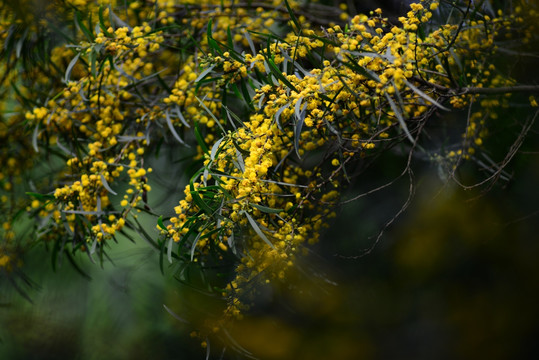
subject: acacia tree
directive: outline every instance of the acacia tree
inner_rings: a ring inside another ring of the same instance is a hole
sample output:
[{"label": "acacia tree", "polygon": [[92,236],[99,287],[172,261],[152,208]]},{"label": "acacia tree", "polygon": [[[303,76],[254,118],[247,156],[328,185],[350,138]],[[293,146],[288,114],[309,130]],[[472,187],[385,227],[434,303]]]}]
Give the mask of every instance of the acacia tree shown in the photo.
[{"label": "acacia tree", "polygon": [[[0,272],[26,297],[23,255],[30,248],[43,245],[52,256],[53,267],[64,257],[82,272],[77,261],[83,255],[96,262],[106,261],[108,247],[115,242],[142,237],[158,250],[157,260],[163,268],[171,263],[179,281],[198,287],[223,302],[219,317],[199,326],[202,335],[225,332],[228,323],[242,318],[261,287],[285,282],[311,244],[318,242],[338,206],[366,194],[341,196],[348,183],[361,180],[362,172],[388,152],[396,152],[408,161],[400,176],[410,180],[410,195],[400,214],[414,195],[412,164],[416,158],[427,159],[437,166],[444,180],[466,187],[490,187],[501,177],[535,122],[538,86],[509,77],[501,56],[534,56],[539,13],[535,4],[524,0],[504,8],[487,1],[423,1],[411,5],[406,15],[389,21],[379,8],[366,15],[347,14],[346,5],[338,8],[316,3],[295,1],[239,2],[64,0],[45,2],[27,0],[18,6],[4,3],[0,9],[2,105],[0,175],[1,191]],[[529,107],[529,117],[520,120],[516,140],[501,160],[491,160],[486,149],[491,127],[511,127],[513,119],[498,118],[501,109],[513,106]],[[465,184],[458,169],[467,163],[486,171],[489,175],[480,184]],[[177,205],[168,210],[152,201],[152,188],[165,186]],[[436,121],[446,135],[433,138],[425,128]],[[155,228],[143,227],[141,217],[152,217]]]}]

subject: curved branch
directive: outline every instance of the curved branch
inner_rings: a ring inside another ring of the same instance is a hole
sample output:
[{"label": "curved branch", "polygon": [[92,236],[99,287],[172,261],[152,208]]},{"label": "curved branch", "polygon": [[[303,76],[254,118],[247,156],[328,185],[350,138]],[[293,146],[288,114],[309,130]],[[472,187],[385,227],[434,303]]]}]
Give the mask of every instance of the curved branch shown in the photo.
[{"label": "curved branch", "polygon": [[413,77],[413,81],[414,80],[424,85],[432,88],[438,91],[443,92],[449,95],[454,96],[462,95],[467,94],[491,94],[489,95],[500,94],[512,93],[521,92],[539,92],[539,85],[520,85],[500,87],[491,88],[471,87],[464,87],[457,89],[447,87],[437,84],[431,83],[422,79],[418,77]]}]

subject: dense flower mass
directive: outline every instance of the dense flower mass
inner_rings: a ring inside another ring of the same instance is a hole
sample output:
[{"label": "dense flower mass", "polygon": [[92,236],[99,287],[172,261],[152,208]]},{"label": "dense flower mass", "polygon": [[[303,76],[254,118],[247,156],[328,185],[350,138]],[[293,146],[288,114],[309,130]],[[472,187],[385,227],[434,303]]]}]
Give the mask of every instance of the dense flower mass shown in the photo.
[{"label": "dense flower mass", "polygon": [[[328,226],[346,183],[379,154],[400,144],[411,154],[415,151],[443,166],[446,175],[455,177],[457,167],[482,150],[499,109],[510,105],[514,93],[529,92],[529,105],[537,107],[533,86],[519,85],[491,60],[510,48],[512,39],[521,39],[522,47],[535,40],[539,14],[533,4],[525,1],[506,12],[466,1],[455,4],[426,0],[411,5],[409,11],[394,24],[378,8],[369,15],[353,14],[309,2],[277,0],[251,4],[217,0],[177,2],[173,1],[55,0],[34,13],[22,12],[14,5],[1,7],[0,29],[2,98],[0,176],[1,212],[0,267],[7,274],[20,264],[19,256],[24,247],[40,241],[53,246],[53,252],[72,258],[77,250],[102,259],[109,242],[123,240],[133,229],[142,234],[172,263],[197,264],[203,272],[220,264],[228,269],[227,276],[208,281],[208,289],[224,299],[224,320],[241,317],[260,285],[285,281],[298,256],[319,240],[323,229]],[[171,216],[154,213],[149,200],[154,173],[149,164],[166,151],[184,152],[198,169],[190,173],[183,192],[170,194],[178,199]],[[451,145],[430,149],[422,130],[429,121],[444,121],[441,114],[462,109],[463,122],[450,131],[459,135],[443,140]],[[137,218],[143,212],[156,217],[157,233],[143,230]],[[20,26],[29,29],[23,34],[16,31]],[[326,13],[327,17],[312,16],[318,12]],[[52,33],[59,28],[64,36]],[[30,214],[22,220],[21,212]],[[32,236],[25,232],[30,225]]]}]

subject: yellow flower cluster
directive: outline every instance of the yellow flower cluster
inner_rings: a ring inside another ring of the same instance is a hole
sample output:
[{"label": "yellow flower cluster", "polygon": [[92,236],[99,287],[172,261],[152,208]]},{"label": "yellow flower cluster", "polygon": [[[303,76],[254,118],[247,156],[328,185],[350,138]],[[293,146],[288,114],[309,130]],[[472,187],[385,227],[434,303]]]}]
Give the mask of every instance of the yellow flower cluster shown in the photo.
[{"label": "yellow flower cluster", "polygon": [[[445,109],[444,99],[449,97],[452,107],[461,108],[480,97],[480,92],[446,95],[455,88],[455,74],[459,74],[461,83],[470,88],[513,86],[513,80],[499,75],[484,55],[492,51],[500,26],[521,22],[518,18],[503,17],[494,21],[477,20],[462,27],[448,24],[423,35],[418,31],[428,25],[439,2],[426,2],[412,5],[406,16],[399,19],[403,26],[391,25],[378,9],[373,17],[361,15],[352,17],[346,31],[337,25],[319,33],[306,28],[301,35],[289,33],[283,42],[273,42],[253,53],[223,52],[217,57],[206,56],[202,61],[204,78],[219,78],[219,85],[235,89],[238,82],[267,81],[254,88],[254,112],[239,128],[217,139],[211,133],[206,142],[214,147],[205,154],[204,168],[185,189],[186,198],[175,208],[176,214],[162,234],[182,244],[190,244],[191,258],[203,263],[214,247],[222,252],[235,251],[241,255],[241,263],[236,269],[236,278],[226,286],[225,294],[230,298],[227,313],[238,315],[243,304],[244,289],[254,278],[283,279],[297,252],[306,241],[316,242],[321,228],[334,213],[318,205],[337,201],[340,193],[331,187],[340,187],[343,170],[348,164],[391,141],[407,137],[413,142],[417,141],[402,119],[414,119],[420,125],[436,107]],[[475,112],[470,115],[462,149],[448,153],[449,157],[471,156],[487,134],[483,113]],[[179,91],[189,81],[200,82],[192,74],[187,80],[183,74],[167,101],[182,106],[196,106],[194,99]],[[290,70],[289,66],[314,55],[327,59],[307,70],[298,64]],[[479,105],[493,118],[501,101],[483,99]],[[307,159],[323,160],[309,169]],[[214,104],[209,111],[219,114],[219,104]],[[332,168],[326,167],[324,159],[331,159]],[[337,144],[341,147],[332,151],[328,144]],[[324,188],[321,197],[314,194]]]},{"label": "yellow flower cluster", "polygon": [[[48,146],[58,145],[66,154],[68,174],[63,184],[53,192],[58,206],[52,209],[50,203],[43,209],[42,216],[52,213],[59,232],[63,229],[75,232],[80,216],[93,224],[84,237],[90,243],[114,237],[115,233],[123,228],[127,215],[142,202],[146,202],[147,193],[151,190],[145,174],[152,169],[145,169],[143,163],[144,149],[148,140],[143,131],[149,122],[155,120],[156,115],[147,116],[151,108],[135,108],[126,106],[126,102],[134,100],[133,93],[127,89],[155,72],[153,58],[159,50],[163,37],[153,30],[146,22],[139,26],[132,27],[125,26],[104,28],[96,34],[91,44],[83,40],[77,49],[78,56],[69,48],[61,47],[53,50],[55,60],[66,64],[64,89],[44,106],[35,108],[26,114],[25,119],[36,128],[36,141],[45,141]],[[113,189],[115,182],[123,182],[126,177],[129,181],[122,200],[111,200],[109,196],[118,194]],[[126,117],[136,119],[135,123],[126,121]],[[110,15],[105,8],[104,16]]]},{"label": "yellow flower cluster", "polygon": [[[7,109],[17,114],[0,122],[0,141],[5,150],[0,157],[2,208],[7,210],[15,183],[36,159],[53,152],[56,177],[36,186],[46,196],[10,206],[24,209],[48,225],[44,239],[54,241],[70,235],[73,249],[101,249],[127,227],[136,228],[138,211],[152,211],[148,203],[152,173],[147,154],[158,154],[162,145],[168,152],[179,152],[191,145],[197,148],[192,160],[201,168],[190,178],[171,218],[158,220],[159,237],[155,244],[180,260],[209,268],[216,262],[234,263],[229,278],[213,287],[226,301],[225,318],[240,317],[258,286],[283,281],[307,246],[317,242],[339,202],[343,186],[362,169],[365,159],[401,143],[413,151],[422,139],[422,129],[437,112],[466,109],[465,125],[459,128],[458,145],[427,156],[435,162],[447,161],[453,171],[460,158],[468,159],[486,143],[490,121],[496,119],[498,109],[509,105],[508,89],[516,84],[490,61],[499,40],[520,36],[529,41],[539,13],[530,10],[526,21],[522,10],[490,18],[467,1],[468,13],[439,26],[432,21],[450,5],[429,0],[413,4],[397,26],[389,21],[378,8],[369,15],[338,14],[349,23],[320,28],[295,0],[289,2],[293,18],[281,0],[241,5],[232,1],[131,1],[124,7],[122,2],[70,0],[68,4],[77,8],[76,26],[71,44],[58,43],[50,51],[50,63],[18,74],[16,67],[2,64],[3,84],[22,85],[13,91],[24,108]],[[13,261],[0,242],[0,266],[7,268]],[[1,45],[7,47],[9,20],[0,23]],[[13,238],[13,228],[4,226],[4,239]]]}]

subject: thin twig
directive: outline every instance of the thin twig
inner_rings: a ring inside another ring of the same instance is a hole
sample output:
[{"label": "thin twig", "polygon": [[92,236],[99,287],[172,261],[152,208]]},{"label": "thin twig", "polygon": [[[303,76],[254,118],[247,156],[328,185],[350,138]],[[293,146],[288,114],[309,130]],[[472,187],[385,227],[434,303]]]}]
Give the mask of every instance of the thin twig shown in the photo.
[{"label": "thin twig", "polygon": [[491,88],[469,87],[463,87],[459,89],[450,88],[445,86],[429,82],[422,79],[418,77],[414,77],[413,80],[442,92],[455,96],[467,94],[490,94],[490,95],[511,93],[524,92],[539,92],[539,85],[520,85],[500,87]]}]

